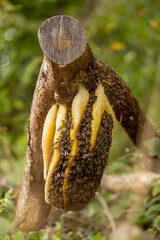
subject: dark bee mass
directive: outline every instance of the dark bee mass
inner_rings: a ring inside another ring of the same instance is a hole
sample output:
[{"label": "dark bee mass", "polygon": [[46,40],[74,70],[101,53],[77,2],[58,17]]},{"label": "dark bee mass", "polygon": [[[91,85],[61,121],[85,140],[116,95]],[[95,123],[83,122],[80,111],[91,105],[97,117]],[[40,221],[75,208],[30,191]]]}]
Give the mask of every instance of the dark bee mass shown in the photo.
[{"label": "dark bee mass", "polygon": [[[71,107],[68,107],[68,113],[67,111],[66,121],[61,131],[61,135],[62,137],[59,143],[60,153],[60,160],[55,171],[52,176],[52,185],[49,191],[50,200],[57,208],[61,208],[67,211],[71,210],[74,211],[78,211],[85,207],[88,202],[95,196],[95,192],[98,190],[104,169],[107,163],[109,151],[111,145],[112,137],[113,121],[111,115],[105,111],[103,115],[101,123],[95,144],[91,151],[89,150],[90,146],[91,128],[92,110],[93,104],[96,99],[94,92],[90,93],[90,97],[80,125],[79,133],[77,134],[78,146],[77,152],[74,159],[71,164],[70,159],[70,154],[71,148],[70,139],[71,117]],[[65,207],[64,209],[63,192],[64,177],[68,177],[68,183],[67,187],[65,191],[66,201]],[[71,167],[70,171],[68,172],[67,176],[65,176],[65,170],[69,162]]]},{"label": "dark bee mass", "polygon": [[[71,117],[71,106],[68,106],[67,109],[66,119],[62,128],[60,129],[61,133],[61,139],[58,143],[58,147],[60,152],[60,160],[57,166],[55,171],[52,175],[52,180],[51,185],[49,190],[49,194],[50,202],[51,202],[58,208],[64,209],[63,191],[63,187],[65,171],[66,168],[68,163],[71,149],[70,142],[70,137]],[[54,150],[54,145],[53,148],[52,153]]]}]

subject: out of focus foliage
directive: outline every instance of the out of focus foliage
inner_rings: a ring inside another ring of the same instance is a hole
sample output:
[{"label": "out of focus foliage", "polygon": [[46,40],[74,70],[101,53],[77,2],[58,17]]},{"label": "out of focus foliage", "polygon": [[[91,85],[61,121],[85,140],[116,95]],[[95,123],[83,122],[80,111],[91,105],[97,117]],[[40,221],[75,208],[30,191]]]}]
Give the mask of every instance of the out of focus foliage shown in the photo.
[{"label": "out of focus foliage", "polygon": [[145,209],[139,215],[137,219],[137,223],[142,226],[143,226],[144,229],[146,229],[153,234],[154,234],[154,236],[160,237],[160,210],[159,212],[160,206],[160,187],[159,183],[158,185],[155,183],[159,182],[159,179],[156,179],[151,182],[151,184],[152,190],[150,196],[147,197],[145,201]]},{"label": "out of focus foliage", "polygon": [[[160,116],[159,111],[160,99],[159,95],[160,83],[160,0],[136,0],[132,1],[124,0],[118,0],[114,1],[106,0],[35,0],[31,1],[27,0],[0,0],[0,107],[0,184],[14,187],[19,186],[22,181],[26,142],[26,133],[28,122],[31,103],[36,81],[42,60],[42,54],[37,37],[37,31],[43,21],[52,16],[62,14],[70,15],[78,19],[82,24],[86,31],[88,40],[93,52],[116,71],[127,83],[138,100],[146,115],[150,118],[160,127]],[[132,154],[134,149],[129,139],[121,128],[117,125],[110,157],[110,162],[107,173],[123,173],[130,172],[140,166],[137,163],[138,154]],[[124,218],[124,214],[120,209],[124,211],[134,202],[136,202],[135,196],[130,195],[130,192],[126,191],[110,206],[114,219]],[[84,211],[88,215],[95,218],[98,223],[103,225],[106,220],[102,213],[102,208],[96,199]],[[31,233],[29,239],[48,239],[46,231],[38,233]],[[102,239],[98,229],[99,225],[97,225],[97,234],[94,230],[89,239]],[[107,202],[112,198],[111,194],[101,193]],[[19,232],[12,239],[23,239],[24,235]],[[60,239],[61,230],[55,239]],[[8,219],[8,216],[1,214],[3,218]],[[3,239],[11,239],[5,235]],[[71,231],[71,236],[75,233]],[[4,201],[5,196],[1,197]],[[12,203],[9,207],[13,208]]]},{"label": "out of focus foliage", "polygon": [[10,229],[11,231],[11,218],[13,217],[14,209],[15,208],[14,204],[12,200],[14,196],[13,195],[12,189],[8,189],[5,187],[0,187],[0,232],[1,234],[9,231]]}]

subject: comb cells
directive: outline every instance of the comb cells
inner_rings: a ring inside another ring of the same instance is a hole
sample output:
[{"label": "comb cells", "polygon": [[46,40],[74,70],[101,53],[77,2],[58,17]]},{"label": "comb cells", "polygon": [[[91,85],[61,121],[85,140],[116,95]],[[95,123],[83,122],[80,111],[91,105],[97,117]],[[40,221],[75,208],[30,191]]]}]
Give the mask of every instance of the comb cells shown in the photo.
[{"label": "comb cells", "polygon": [[71,105],[61,104],[52,106],[47,115],[44,125],[42,139],[42,146],[44,166],[45,192],[45,198],[46,202],[54,205],[58,208],[64,209],[66,211],[78,211],[85,207],[88,202],[95,196],[95,192],[98,190],[104,169],[107,163],[108,156],[115,124],[115,117],[112,109],[104,92],[103,86],[100,83],[97,87],[96,91],[89,92],[82,84],[79,84],[79,89],[73,100]]}]

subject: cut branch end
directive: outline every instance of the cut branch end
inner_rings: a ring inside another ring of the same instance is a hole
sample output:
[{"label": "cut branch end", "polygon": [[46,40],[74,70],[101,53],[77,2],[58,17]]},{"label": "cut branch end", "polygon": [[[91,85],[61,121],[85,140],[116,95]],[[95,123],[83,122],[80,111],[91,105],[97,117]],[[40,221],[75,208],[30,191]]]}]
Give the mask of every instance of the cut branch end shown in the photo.
[{"label": "cut branch end", "polygon": [[86,36],[85,32],[79,22],[75,19],[69,16],[61,15],[62,16],[58,16],[52,17],[45,21],[41,26],[38,33],[38,37],[39,39],[40,45],[43,51],[49,58],[51,60],[55,63],[60,65],[64,65],[72,63],[74,61],[80,57],[84,52],[86,48],[87,44]]}]

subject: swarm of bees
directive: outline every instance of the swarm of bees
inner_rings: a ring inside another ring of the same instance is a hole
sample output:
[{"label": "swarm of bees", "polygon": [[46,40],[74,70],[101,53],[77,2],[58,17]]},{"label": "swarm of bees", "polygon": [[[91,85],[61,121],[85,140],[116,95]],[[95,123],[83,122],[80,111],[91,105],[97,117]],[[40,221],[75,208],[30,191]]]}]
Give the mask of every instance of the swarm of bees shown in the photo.
[{"label": "swarm of bees", "polygon": [[93,198],[100,185],[103,172],[106,165],[112,140],[112,136],[114,131],[115,121],[115,116],[106,96],[102,85],[98,84],[95,90],[90,91],[81,83],[79,83],[78,90],[71,103],[61,104],[58,103],[54,104],[48,112],[44,125],[42,139],[42,146],[44,166],[45,192],[45,198],[46,202],[66,211],[78,211],[84,208],[89,201]]}]

